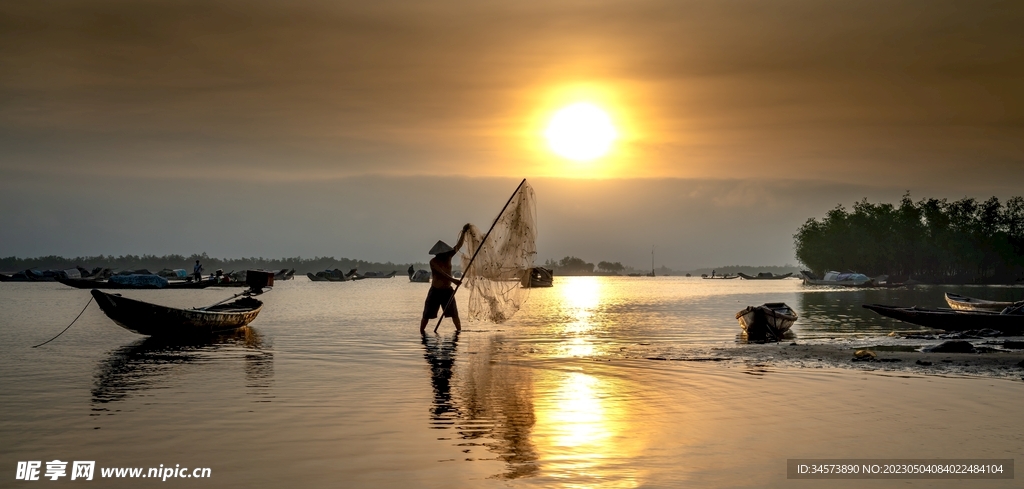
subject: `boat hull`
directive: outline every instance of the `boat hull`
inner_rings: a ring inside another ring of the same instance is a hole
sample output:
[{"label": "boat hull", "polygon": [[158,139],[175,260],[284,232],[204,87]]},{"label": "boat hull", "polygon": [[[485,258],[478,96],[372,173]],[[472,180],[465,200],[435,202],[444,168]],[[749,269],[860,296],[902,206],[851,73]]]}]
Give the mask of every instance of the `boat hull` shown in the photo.
[{"label": "boat hull", "polygon": [[764,339],[781,339],[782,335],[788,331],[798,318],[797,314],[787,305],[783,303],[767,303],[760,306],[749,306],[736,313],[735,317],[743,329],[751,338]]},{"label": "boat hull", "polygon": [[984,329],[995,329],[1007,334],[1018,334],[1024,331],[1024,314],[1001,314],[992,312],[966,311],[958,311],[951,309],[929,309],[914,307],[903,307],[878,304],[866,304],[862,306],[883,316],[922,326],[949,331],[962,331]]},{"label": "boat hull", "polygon": [[951,293],[945,293],[945,299],[951,308],[958,311],[981,312],[993,312],[998,313],[1009,307],[1019,306],[1023,302],[1007,302],[993,301],[978,299]]},{"label": "boat hull", "polygon": [[789,273],[782,275],[763,275],[753,276],[742,273],[738,273],[738,276],[746,280],[776,280],[785,279],[790,277],[794,274]]},{"label": "boat hull", "polygon": [[122,327],[138,334],[154,336],[193,336],[210,335],[233,331],[246,326],[255,319],[262,307],[262,301],[247,297],[225,304],[202,310],[196,309],[182,309],[167,307],[127,298],[93,289],[91,293],[99,306],[109,318]]}]

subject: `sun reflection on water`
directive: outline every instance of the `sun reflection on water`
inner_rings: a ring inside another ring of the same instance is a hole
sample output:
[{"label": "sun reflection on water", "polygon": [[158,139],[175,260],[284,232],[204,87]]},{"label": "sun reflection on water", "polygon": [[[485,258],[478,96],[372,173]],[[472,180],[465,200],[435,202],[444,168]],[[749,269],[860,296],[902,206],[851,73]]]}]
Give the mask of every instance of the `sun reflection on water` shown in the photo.
[{"label": "sun reflection on water", "polygon": [[614,381],[608,378],[579,371],[549,372],[544,381],[552,383],[551,390],[542,394],[546,399],[537,402],[536,423],[534,439],[541,457],[540,463],[548,474],[557,479],[562,487],[638,487],[638,475],[635,469],[619,462],[635,455],[636,447],[627,435],[630,416],[628,401],[621,394]]},{"label": "sun reflection on water", "polygon": [[[627,399],[622,394],[626,389],[613,377],[592,374],[583,369],[539,371],[535,393],[536,424],[533,437],[545,471],[563,487],[638,487],[636,470],[616,462],[634,451],[625,440],[630,416]],[[559,346],[552,351],[548,359],[589,358],[600,355],[602,348],[598,336],[605,326],[598,317],[608,292],[599,277],[565,277],[559,284],[560,299],[558,303],[560,321],[549,326],[549,332],[560,339]]]},{"label": "sun reflection on water", "polygon": [[556,326],[557,331],[553,331],[558,335],[566,337],[562,347],[558,349],[556,356],[567,357],[580,357],[591,356],[596,353],[593,341],[591,336],[595,329],[594,319],[595,311],[600,304],[602,296],[602,289],[601,284],[596,277],[568,277],[564,284],[559,284],[563,299],[562,304],[562,316],[566,318],[564,322]]}]

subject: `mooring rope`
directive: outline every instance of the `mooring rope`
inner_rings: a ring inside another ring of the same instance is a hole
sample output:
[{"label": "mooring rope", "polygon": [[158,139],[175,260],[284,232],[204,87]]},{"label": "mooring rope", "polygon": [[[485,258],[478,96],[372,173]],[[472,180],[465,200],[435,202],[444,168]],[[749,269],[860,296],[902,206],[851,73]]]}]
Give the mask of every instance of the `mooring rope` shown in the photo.
[{"label": "mooring rope", "polygon": [[62,331],[57,335],[43,343],[34,346],[31,348],[36,348],[44,345],[54,340],[68,330],[81,316],[92,302],[95,298],[91,297],[90,300],[75,319]]}]

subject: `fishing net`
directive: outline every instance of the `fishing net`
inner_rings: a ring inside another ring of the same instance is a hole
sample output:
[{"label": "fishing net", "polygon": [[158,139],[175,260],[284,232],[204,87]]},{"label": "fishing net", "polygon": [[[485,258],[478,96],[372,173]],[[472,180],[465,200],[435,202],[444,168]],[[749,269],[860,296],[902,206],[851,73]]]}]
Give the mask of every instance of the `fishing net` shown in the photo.
[{"label": "fishing net", "polygon": [[469,290],[468,311],[470,317],[498,323],[506,321],[519,310],[527,298],[529,289],[524,287],[528,282],[536,253],[536,215],[534,191],[525,180],[504,211],[495,222],[489,235],[485,236],[476,226],[470,225],[465,235],[465,250],[461,255],[462,268],[464,272],[462,287]]}]

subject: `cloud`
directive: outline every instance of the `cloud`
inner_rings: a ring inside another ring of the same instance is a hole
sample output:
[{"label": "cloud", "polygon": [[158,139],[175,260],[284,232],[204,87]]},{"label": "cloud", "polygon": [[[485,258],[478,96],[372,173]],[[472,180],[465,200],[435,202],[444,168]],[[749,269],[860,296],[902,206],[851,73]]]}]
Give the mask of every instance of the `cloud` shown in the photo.
[{"label": "cloud", "polygon": [[537,144],[526,129],[547,92],[565,84],[594,83],[618,92],[623,111],[637,127],[615,170],[622,176],[725,178],[756,176],[868,182],[880,177],[899,181],[936,180],[965,164],[993,170],[963,177],[979,187],[1022,176],[1022,62],[1020,29],[1024,8],[1013,2],[757,2],[749,1],[397,2],[214,2],[9,2],[0,7],[0,60],[6,74],[0,81],[0,172],[22,169],[59,174],[69,171],[114,175],[127,172],[231,179],[242,173],[266,179],[318,179],[360,174],[551,175],[560,172],[551,155],[525,149]]}]

